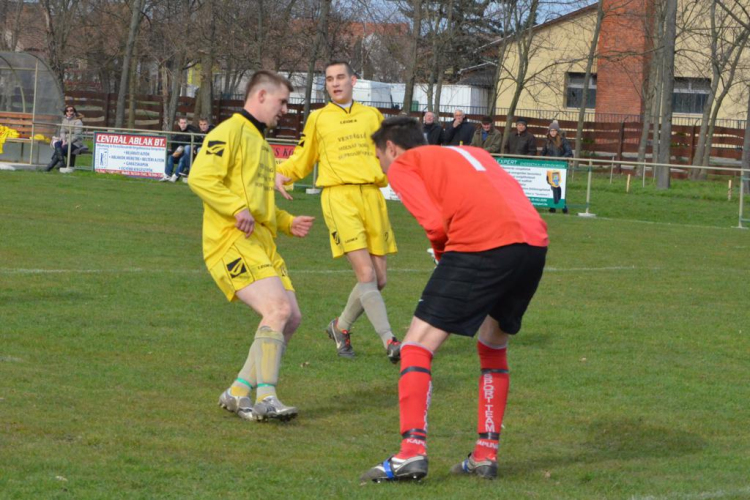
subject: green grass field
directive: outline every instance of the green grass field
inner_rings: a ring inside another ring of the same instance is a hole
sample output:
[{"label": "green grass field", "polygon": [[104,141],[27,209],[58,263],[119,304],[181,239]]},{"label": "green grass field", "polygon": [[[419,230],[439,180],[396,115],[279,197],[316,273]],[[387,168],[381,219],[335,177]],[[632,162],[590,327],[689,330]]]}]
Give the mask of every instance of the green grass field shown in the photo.
[{"label": "green grass field", "polygon": [[[493,482],[451,477],[447,470],[471,450],[475,438],[477,362],[473,340],[452,338],[433,362],[434,392],[429,422],[430,476],[420,484],[358,485],[359,474],[398,449],[398,369],[388,362],[369,323],[359,322],[352,340],[358,355],[354,361],[338,359],[323,329],[343,306],[354,279],[343,260],[331,260],[318,198],[297,192],[295,201],[279,203],[294,213],[317,215],[317,226],[306,240],[280,237],[279,244],[295,283],[304,320],[284,359],[279,395],[300,408],[300,418],[286,425],[246,423],[217,407],[217,400],[243,363],[258,319],[244,306],[227,303],[204,267],[201,255],[201,205],[186,186],[79,173],[67,175],[0,171],[0,498],[304,498],[713,499],[750,498],[750,367],[750,231],[737,230],[737,200],[727,201],[725,183],[678,183],[666,194],[638,188],[626,196],[623,180],[596,179],[592,202],[595,219],[544,213],[551,239],[547,270],[518,337],[510,344],[511,390],[500,454],[500,479]],[[391,259],[386,299],[393,328],[402,335],[432,267],[422,231],[399,203],[388,203],[401,252]],[[584,200],[583,174],[571,185],[570,203]]]}]

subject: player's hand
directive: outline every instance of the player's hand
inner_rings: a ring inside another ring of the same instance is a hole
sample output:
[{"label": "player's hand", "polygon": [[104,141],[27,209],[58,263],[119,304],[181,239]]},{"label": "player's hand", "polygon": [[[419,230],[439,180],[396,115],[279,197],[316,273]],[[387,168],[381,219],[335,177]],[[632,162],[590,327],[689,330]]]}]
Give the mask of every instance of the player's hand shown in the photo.
[{"label": "player's hand", "polygon": [[301,237],[305,237],[309,232],[313,224],[315,218],[311,216],[297,216],[292,220],[291,227],[291,232],[293,236]]},{"label": "player's hand", "polygon": [[275,186],[276,190],[280,192],[282,196],[288,200],[292,200],[293,198],[286,190],[284,185],[289,183],[292,179],[280,173],[276,173]]},{"label": "player's hand", "polygon": [[236,222],[235,227],[244,233],[246,238],[250,237],[254,229],[255,221],[248,209],[244,209],[236,214],[235,215]]}]

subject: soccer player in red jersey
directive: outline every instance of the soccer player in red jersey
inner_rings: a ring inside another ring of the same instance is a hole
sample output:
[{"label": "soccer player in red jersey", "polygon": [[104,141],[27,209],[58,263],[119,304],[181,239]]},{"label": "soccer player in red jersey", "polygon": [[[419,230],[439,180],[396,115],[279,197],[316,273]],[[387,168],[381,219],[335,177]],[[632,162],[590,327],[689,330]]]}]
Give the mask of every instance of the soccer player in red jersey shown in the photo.
[{"label": "soccer player in red jersey", "polygon": [[439,262],[423,292],[401,349],[401,372],[399,384],[401,447],[400,452],[366,472],[361,478],[362,483],[424,478],[428,470],[426,446],[428,411],[432,390],[431,367],[433,356],[450,334],[472,337],[479,331],[477,346],[481,369],[478,400],[478,439],[469,457],[450,470],[457,474],[472,474],[491,479],[497,477],[497,454],[509,383],[509,371],[506,355],[509,338],[520,330],[522,318],[538,286],[544,267],[548,242],[546,225],[517,182],[486,152],[480,148],[425,146],[424,137],[416,121],[409,117],[399,116],[384,120],[380,129],[372,136],[381,166],[405,206],[425,230]]}]

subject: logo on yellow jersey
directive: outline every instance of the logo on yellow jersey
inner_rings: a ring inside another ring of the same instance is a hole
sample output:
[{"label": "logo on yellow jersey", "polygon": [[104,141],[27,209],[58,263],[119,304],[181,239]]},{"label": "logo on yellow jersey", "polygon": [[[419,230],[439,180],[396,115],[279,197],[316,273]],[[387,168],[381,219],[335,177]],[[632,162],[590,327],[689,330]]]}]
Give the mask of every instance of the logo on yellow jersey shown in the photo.
[{"label": "logo on yellow jersey", "polygon": [[239,258],[227,264],[227,270],[232,278],[237,278],[243,274],[248,272],[247,268],[242,258]]},{"label": "logo on yellow jersey", "polygon": [[226,141],[209,141],[206,149],[207,155],[214,155],[222,157],[226,146]]}]

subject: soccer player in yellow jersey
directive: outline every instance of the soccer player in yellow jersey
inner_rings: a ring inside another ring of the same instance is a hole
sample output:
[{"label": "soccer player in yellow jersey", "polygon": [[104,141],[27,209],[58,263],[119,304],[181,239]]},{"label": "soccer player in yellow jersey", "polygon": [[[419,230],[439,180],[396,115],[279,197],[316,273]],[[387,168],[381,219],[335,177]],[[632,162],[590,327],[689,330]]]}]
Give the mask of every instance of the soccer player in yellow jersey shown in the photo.
[{"label": "soccer player in yellow jersey", "polygon": [[330,243],[334,259],[346,255],[357,279],[343,312],[328,325],[327,333],[336,343],[339,357],[354,358],[354,352],[350,340],[350,328],[364,311],[383,343],[388,358],[395,364],[400,360],[400,342],[393,336],[381,291],[386,284],[386,256],[397,252],[395,239],[390,223],[384,198],[379,188],[387,185],[387,180],[379,166],[371,136],[380,126],[384,116],[376,109],[353,101],[353,89],[357,78],[348,62],[334,61],[325,67],[326,89],[332,101],[324,107],[311,113],[307,119],[301,138],[292,156],[277,168],[276,187],[286,198],[292,199],[283,188],[283,184],[305,178],[318,163],[317,186],[322,188],[321,200],[324,217],[329,230]]},{"label": "soccer player in yellow jersey", "polygon": [[[280,362],[285,348],[301,321],[301,314],[284,261],[277,251],[274,240],[278,230],[299,237],[307,236],[314,219],[308,216],[295,217],[274,206],[275,157],[263,134],[266,127],[274,127],[285,112],[292,87],[288,80],[272,72],[258,70],[247,85],[244,109],[222,123],[207,135],[191,171],[189,186],[203,201],[203,253],[206,264],[213,278],[229,301],[238,300],[246,304],[262,317],[245,363],[233,384],[220,396],[219,405],[247,420],[290,419],[297,415],[297,409],[282,404],[276,394]],[[250,398],[251,389],[256,389],[255,405]]]}]

